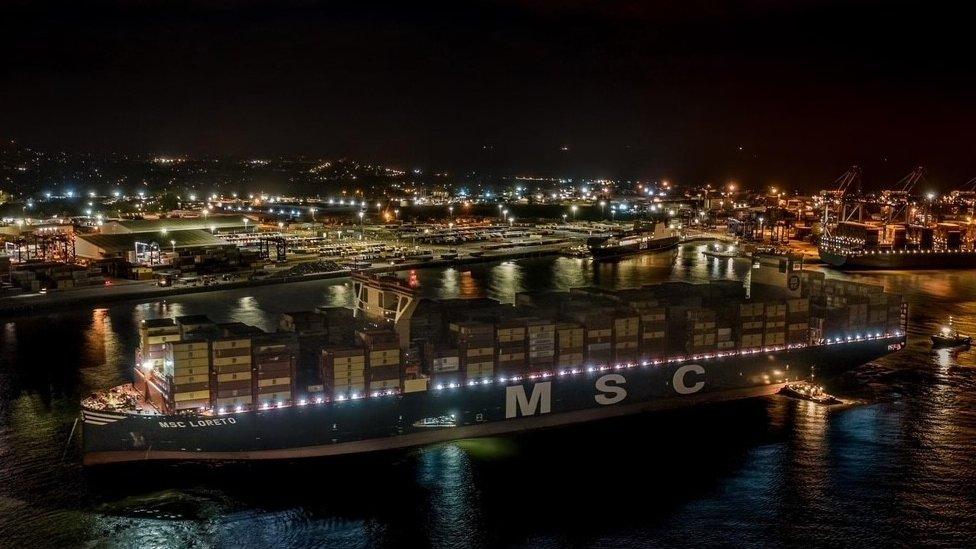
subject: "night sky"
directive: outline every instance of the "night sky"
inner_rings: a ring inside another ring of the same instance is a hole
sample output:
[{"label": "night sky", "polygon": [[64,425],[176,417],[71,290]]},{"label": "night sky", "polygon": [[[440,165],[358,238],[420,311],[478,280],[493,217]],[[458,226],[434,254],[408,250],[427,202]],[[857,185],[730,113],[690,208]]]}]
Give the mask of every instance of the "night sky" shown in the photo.
[{"label": "night sky", "polygon": [[863,166],[869,187],[890,184],[919,164],[929,167],[928,185],[948,190],[976,175],[976,77],[971,17],[934,3],[781,1],[576,2],[570,1],[403,3],[229,2],[173,2],[129,0],[63,8],[57,3],[6,2],[0,17],[0,42],[5,56],[0,71],[0,135],[30,145],[73,150],[255,156],[309,154],[439,170],[654,179],[666,177],[685,183],[740,181],[746,184],[806,188],[824,186],[855,162]]}]

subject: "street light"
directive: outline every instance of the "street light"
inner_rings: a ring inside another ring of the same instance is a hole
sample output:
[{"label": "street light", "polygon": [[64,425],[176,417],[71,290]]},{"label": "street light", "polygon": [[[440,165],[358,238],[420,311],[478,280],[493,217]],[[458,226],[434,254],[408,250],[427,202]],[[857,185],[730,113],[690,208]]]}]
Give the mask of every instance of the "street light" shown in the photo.
[{"label": "street light", "polygon": [[565,214],[562,214],[564,224],[566,224],[568,215],[568,214],[563,213]]},{"label": "street light", "polygon": [[248,229],[248,227],[249,219],[245,217],[242,220],[244,224],[245,230],[246,233]]},{"label": "street light", "polygon": [[453,210],[454,210],[453,206],[449,206],[448,208],[450,217],[453,221]]},{"label": "street light", "polygon": [[172,247],[172,251],[175,256],[175,240],[170,240],[171,245]]},{"label": "street light", "polygon": [[599,204],[601,208],[601,219],[605,219],[605,215],[604,215],[606,203],[606,201],[600,200]]},{"label": "street light", "polygon": [[365,213],[365,212],[361,210],[357,213],[360,221],[361,231],[361,240],[364,240],[364,229],[363,220]]},{"label": "street light", "polygon": [[574,218],[574,223],[577,219],[578,206],[574,204],[574,205],[571,206],[571,210],[573,214]]}]

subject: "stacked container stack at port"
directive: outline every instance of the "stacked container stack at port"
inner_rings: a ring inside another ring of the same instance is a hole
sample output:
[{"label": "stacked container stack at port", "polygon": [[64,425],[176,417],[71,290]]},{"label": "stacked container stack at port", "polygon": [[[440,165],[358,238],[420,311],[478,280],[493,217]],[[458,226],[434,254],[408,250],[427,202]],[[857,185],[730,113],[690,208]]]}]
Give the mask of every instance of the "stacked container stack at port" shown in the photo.
[{"label": "stacked container stack at port", "polygon": [[540,319],[536,318],[528,321],[526,326],[527,334],[528,364],[530,370],[547,370],[553,368],[555,361],[556,326],[554,321],[550,319]]},{"label": "stacked container stack at port", "polygon": [[444,385],[459,384],[464,381],[460,362],[460,354],[456,345],[444,343],[426,342],[424,350],[425,373],[430,377],[432,383]]},{"label": "stacked container stack at port", "polygon": [[26,263],[9,272],[11,281],[15,284],[30,292],[36,292],[42,289],[50,289],[65,290],[80,287],[104,284],[104,278],[100,270],[96,267],[84,267],[76,265],[56,262],[46,262],[42,263]]},{"label": "stacked container stack at port", "polygon": [[286,332],[265,334],[254,337],[252,342],[253,356],[253,374],[252,390],[256,404],[268,405],[295,401],[295,384],[297,368],[296,359],[298,352],[298,340],[296,335]]},{"label": "stacked container stack at port", "polygon": [[212,405],[216,407],[252,406],[254,402],[254,395],[252,391],[252,336],[262,332],[258,329],[241,323],[218,324],[220,334],[211,341],[212,363],[211,381]]},{"label": "stacked container stack at port", "polygon": [[137,363],[146,370],[155,369],[162,370],[167,357],[167,343],[180,340],[180,329],[172,318],[142,320],[140,327],[140,345],[136,355]]},{"label": "stacked container stack at port", "polygon": [[498,321],[495,326],[496,360],[495,368],[498,374],[506,377],[525,374],[526,369],[526,323],[522,320],[515,319]]},{"label": "stacked container stack at port", "polygon": [[462,372],[466,380],[477,380],[493,377],[495,369],[494,324],[478,321],[453,322],[450,326],[453,342],[459,350]]},{"label": "stacked container stack at port", "polygon": [[717,339],[716,311],[710,308],[700,307],[685,309],[689,333],[683,337],[687,341],[685,351],[691,354],[696,354],[715,351]]},{"label": "stacked container stack at port", "polygon": [[357,323],[352,310],[344,307],[320,307],[317,311],[325,317],[325,322],[328,344],[333,345],[350,345],[354,340]]},{"label": "stacked container stack at port", "polygon": [[357,333],[365,348],[367,355],[367,374],[366,378],[369,392],[384,391],[399,391],[402,387],[401,352],[396,334],[390,330],[384,329],[368,329]]},{"label": "stacked container stack at port", "polygon": [[183,340],[170,343],[169,352],[172,373],[171,408],[175,410],[204,408],[210,406],[211,394],[210,374],[211,370],[210,358],[211,355],[209,341],[202,338],[195,339],[191,337]]},{"label": "stacked container stack at port", "polygon": [[963,239],[963,230],[960,225],[953,223],[937,223],[935,230],[935,244],[943,248],[953,250],[957,250],[962,247]]},{"label": "stacked container stack at port", "polygon": [[278,332],[295,334],[297,344],[296,357],[295,379],[294,386],[296,392],[312,399],[325,396],[325,390],[322,377],[321,358],[321,349],[327,345],[328,328],[326,322],[327,316],[316,311],[300,311],[280,314]]},{"label": "stacked container stack at port", "polygon": [[778,299],[765,302],[763,334],[762,346],[769,347],[785,345],[787,328],[786,326],[787,312],[787,305],[785,300]]},{"label": "stacked container stack at port", "polygon": [[652,303],[646,303],[639,311],[641,328],[640,345],[640,361],[646,361],[654,360],[664,356],[667,352],[667,307],[659,305],[657,299]]},{"label": "stacked container stack at port", "polygon": [[160,410],[172,409],[172,392],[168,389],[173,378],[170,345],[180,340],[180,330],[174,319],[144,319],[139,326],[140,345],[135,354],[136,366],[134,373],[134,384],[141,394],[148,396],[149,403]]},{"label": "stacked container stack at port", "polygon": [[765,303],[761,302],[742,302],[738,304],[738,323],[739,329],[738,348],[758,348],[762,346],[763,336],[765,329]]},{"label": "stacked container stack at port", "polygon": [[804,344],[809,344],[811,341],[810,326],[810,315],[809,298],[794,298],[786,300],[786,342],[791,345]]},{"label": "stacked container stack at port", "polygon": [[636,311],[622,307],[614,313],[612,327],[612,360],[617,363],[633,363],[637,362],[639,354],[640,319]]},{"label": "stacked container stack at port", "polygon": [[599,308],[595,310],[581,310],[573,311],[570,316],[571,320],[580,324],[584,329],[584,339],[583,352],[585,361],[596,363],[609,363],[612,358],[612,339],[613,325],[612,308]]},{"label": "stacked container stack at port", "polygon": [[366,393],[366,352],[363,347],[350,345],[345,347],[329,346],[322,350],[322,375],[326,393],[333,398]]},{"label": "stacked container stack at port", "polygon": [[585,356],[585,330],[581,325],[571,322],[561,322],[556,325],[555,330],[556,363],[559,368],[575,368],[584,366]]}]

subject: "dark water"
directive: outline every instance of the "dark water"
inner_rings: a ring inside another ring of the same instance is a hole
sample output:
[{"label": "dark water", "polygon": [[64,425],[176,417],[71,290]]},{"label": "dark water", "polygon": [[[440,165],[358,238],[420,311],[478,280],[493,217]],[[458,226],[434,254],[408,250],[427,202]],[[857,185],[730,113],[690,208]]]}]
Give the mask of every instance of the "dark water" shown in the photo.
[{"label": "dark water", "polygon": [[[837,392],[863,400],[861,405],[834,410],[775,397],[661,413],[514,437],[471,440],[373,456],[254,465],[129,467],[94,473],[80,468],[76,441],[65,447],[80,398],[90,390],[125,382],[141,318],[206,312],[218,321],[241,321],[272,329],[278,312],[349,301],[349,287],[341,280],[191,295],[160,302],[119,304],[106,309],[63,311],[49,316],[0,323],[0,546],[246,547],[259,546],[597,546],[780,545],[969,546],[976,534],[976,356],[972,351],[931,353],[925,338],[950,313],[962,331],[976,332],[976,272],[857,275],[905,295],[912,305],[909,348],[828,383]],[[693,246],[676,254],[647,256],[595,268],[589,262],[562,258],[487,264],[464,270],[418,271],[425,292],[431,296],[486,295],[509,301],[519,291],[584,285],[628,286],[668,279],[744,278],[749,265],[699,260]]]}]

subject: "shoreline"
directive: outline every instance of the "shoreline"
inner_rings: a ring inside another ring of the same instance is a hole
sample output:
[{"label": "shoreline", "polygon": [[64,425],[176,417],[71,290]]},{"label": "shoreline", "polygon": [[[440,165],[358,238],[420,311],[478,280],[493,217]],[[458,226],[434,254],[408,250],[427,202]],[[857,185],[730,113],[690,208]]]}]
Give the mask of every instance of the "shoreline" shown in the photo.
[{"label": "shoreline", "polygon": [[[70,295],[74,291],[85,292],[88,287],[55,294],[35,295],[0,299],[0,319],[26,317],[49,312],[71,306],[97,306],[133,300],[163,298],[174,296],[216,291],[348,277],[353,272],[349,268],[340,270],[296,276],[274,277],[219,283],[208,286],[174,287],[163,288],[153,285],[137,285],[129,291],[120,290],[107,294],[88,294]],[[371,273],[393,272],[408,269],[431,268],[528,258],[561,255],[560,249],[547,248],[538,250],[528,250],[484,256],[468,256],[451,260],[439,259],[390,265],[374,266],[356,271]],[[92,290],[104,288],[96,285]]]}]

